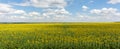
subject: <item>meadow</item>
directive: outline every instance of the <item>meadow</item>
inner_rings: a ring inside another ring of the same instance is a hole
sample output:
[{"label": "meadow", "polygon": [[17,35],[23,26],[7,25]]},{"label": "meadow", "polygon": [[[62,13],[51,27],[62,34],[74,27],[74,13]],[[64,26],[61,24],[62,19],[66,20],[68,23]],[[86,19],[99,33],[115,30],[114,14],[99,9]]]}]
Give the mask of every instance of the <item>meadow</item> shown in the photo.
[{"label": "meadow", "polygon": [[36,23],[30,24],[32,23],[26,24],[20,24],[14,23],[16,24],[7,23],[9,24],[0,24],[0,49],[120,49],[120,23]]}]

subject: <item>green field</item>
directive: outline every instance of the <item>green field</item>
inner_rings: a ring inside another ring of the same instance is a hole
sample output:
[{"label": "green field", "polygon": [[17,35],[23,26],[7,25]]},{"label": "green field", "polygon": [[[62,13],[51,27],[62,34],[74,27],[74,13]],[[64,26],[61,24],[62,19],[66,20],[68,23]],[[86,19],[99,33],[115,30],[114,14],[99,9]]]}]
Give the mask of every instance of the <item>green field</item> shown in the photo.
[{"label": "green field", "polygon": [[0,24],[0,49],[120,49],[120,23],[35,23],[33,24]]}]

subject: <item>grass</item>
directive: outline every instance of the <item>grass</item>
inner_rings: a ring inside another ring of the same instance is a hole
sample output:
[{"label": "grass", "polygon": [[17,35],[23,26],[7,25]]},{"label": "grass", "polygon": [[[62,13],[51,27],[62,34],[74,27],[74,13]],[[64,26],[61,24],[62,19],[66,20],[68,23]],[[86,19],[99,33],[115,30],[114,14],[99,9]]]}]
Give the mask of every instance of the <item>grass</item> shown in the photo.
[{"label": "grass", "polygon": [[0,49],[120,49],[120,23],[39,23],[41,24],[37,23],[33,23],[35,24],[0,24]]}]

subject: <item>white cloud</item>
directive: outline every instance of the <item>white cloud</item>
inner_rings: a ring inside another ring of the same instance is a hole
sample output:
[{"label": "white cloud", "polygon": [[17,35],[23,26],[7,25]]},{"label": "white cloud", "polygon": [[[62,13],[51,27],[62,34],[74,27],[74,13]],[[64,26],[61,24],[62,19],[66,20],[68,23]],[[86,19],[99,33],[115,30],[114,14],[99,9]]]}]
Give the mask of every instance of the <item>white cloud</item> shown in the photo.
[{"label": "white cloud", "polygon": [[14,9],[11,5],[7,4],[0,3],[0,14],[24,14],[27,13],[23,10],[20,10]]},{"label": "white cloud", "polygon": [[13,14],[26,14],[26,12],[22,10],[17,10],[13,11]]},{"label": "white cloud", "polygon": [[44,16],[45,19],[52,20],[60,20],[58,19],[62,20],[68,17],[69,15],[70,17],[70,13],[64,8],[68,5],[68,2],[67,1],[71,2],[69,1],[71,0],[26,0],[25,2],[17,4],[13,4],[15,5],[22,6],[32,6],[38,8],[42,8],[43,10],[41,14],[40,15],[37,13],[34,12],[32,13],[27,14],[31,16],[37,16],[35,15],[42,16],[42,19]]},{"label": "white cloud", "polygon": [[101,10],[94,9],[89,12],[95,14],[100,14],[101,12]]},{"label": "white cloud", "polygon": [[88,7],[84,5],[85,6],[82,6],[83,11],[85,11],[89,8]]},{"label": "white cloud", "polygon": [[11,5],[0,3],[0,14],[6,14],[12,12],[10,11],[14,11],[14,10]]},{"label": "white cloud", "polygon": [[94,9],[90,10],[90,13],[88,14],[84,14],[78,13],[76,18],[74,19],[78,19],[75,21],[88,21],[86,22],[91,21],[89,22],[94,21],[94,22],[101,21],[120,21],[119,19],[120,17],[120,12],[115,8],[103,8],[101,9]]},{"label": "white cloud", "polygon": [[109,2],[107,3],[114,4],[120,3],[120,0],[109,0]]},{"label": "white cloud", "polygon": [[43,14],[44,17],[51,19],[59,19],[57,20],[61,19],[64,19],[70,15],[70,13],[64,9],[50,9],[46,10]]},{"label": "white cloud", "polygon": [[115,8],[104,8],[100,9],[94,9],[90,11],[90,13],[94,14],[103,15],[107,15],[105,16],[112,15],[116,15],[116,13],[119,13],[117,9]]},{"label": "white cloud", "polygon": [[14,5],[25,6],[30,6],[30,2],[27,1],[23,3],[18,3],[20,4],[16,3],[10,3]]},{"label": "white cloud", "polygon": [[15,19],[26,19],[26,17],[24,16],[11,16],[7,19],[17,20]]},{"label": "white cloud", "polygon": [[64,8],[65,7],[67,3],[66,4],[65,0],[30,0],[31,3],[32,1],[32,5],[36,7],[47,8],[53,7]]},{"label": "white cloud", "polygon": [[8,4],[0,3],[0,8],[1,6],[0,11],[0,22],[3,21],[18,21],[16,20],[21,21],[29,21],[33,20],[34,22],[35,19],[39,19],[39,20],[44,18],[42,17],[41,16],[40,12],[31,12],[27,13],[26,11],[22,10],[14,9],[13,6],[12,6]]},{"label": "white cloud", "polygon": [[49,20],[53,21],[56,20],[54,21],[62,20],[60,21],[65,20],[66,20],[66,17],[67,19],[70,14],[65,8],[65,7],[67,4],[68,3],[64,0],[58,0],[60,1],[53,0],[49,1],[51,0],[31,0],[28,2],[24,2],[24,5],[23,3],[17,4],[14,5],[27,6],[31,6],[39,8],[42,8],[44,10],[42,12],[44,13],[37,12],[33,11],[35,12],[29,12],[27,13],[26,11],[22,10],[14,9],[13,6],[12,6],[8,4],[4,4],[0,3],[0,8],[1,6],[0,11],[0,16],[1,14],[0,19],[0,21],[4,21],[2,20],[9,21],[36,21],[34,20],[39,21],[41,20],[42,22],[44,18],[44,21],[49,21]]},{"label": "white cloud", "polygon": [[13,2],[14,5],[25,6],[32,6],[40,8],[54,8],[52,7],[59,8],[64,8],[67,4],[68,3],[64,0],[28,0],[30,1],[27,0],[23,3],[18,3],[20,4],[14,3]]},{"label": "white cloud", "polygon": [[31,12],[27,15],[32,16],[40,16],[40,13],[36,12]]},{"label": "white cloud", "polygon": [[29,22],[37,20],[38,21],[43,20],[45,18],[38,12],[29,12],[29,13],[17,15],[18,14],[15,14],[11,15],[7,18],[12,21],[17,21],[15,22],[20,21],[24,21],[22,22],[28,21],[26,22],[30,21]]}]

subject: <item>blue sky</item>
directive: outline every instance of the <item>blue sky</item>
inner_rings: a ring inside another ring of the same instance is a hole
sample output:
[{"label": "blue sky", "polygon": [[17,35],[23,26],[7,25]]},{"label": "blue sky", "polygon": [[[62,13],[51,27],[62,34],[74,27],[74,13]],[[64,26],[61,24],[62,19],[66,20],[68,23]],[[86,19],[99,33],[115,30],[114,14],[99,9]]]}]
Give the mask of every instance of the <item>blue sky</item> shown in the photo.
[{"label": "blue sky", "polygon": [[0,16],[1,14],[0,18],[0,22],[69,22],[67,21],[72,22],[107,22],[120,21],[120,0],[0,0]]}]

